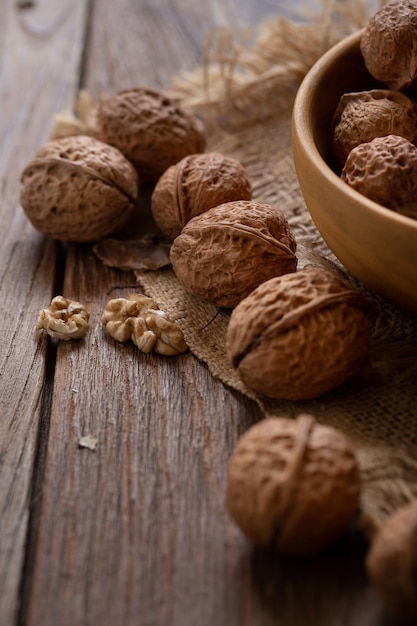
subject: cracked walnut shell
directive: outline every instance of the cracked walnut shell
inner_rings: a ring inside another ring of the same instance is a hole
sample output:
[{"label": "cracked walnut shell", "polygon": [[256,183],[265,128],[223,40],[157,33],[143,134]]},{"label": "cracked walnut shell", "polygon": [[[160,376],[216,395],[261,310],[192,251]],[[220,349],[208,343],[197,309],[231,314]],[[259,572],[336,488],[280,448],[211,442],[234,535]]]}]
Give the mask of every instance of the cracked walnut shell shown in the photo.
[{"label": "cracked walnut shell", "polygon": [[98,105],[97,110],[95,135],[101,140],[118,148],[136,167],[141,183],[154,184],[168,167],[190,154],[204,151],[206,143],[203,125],[197,118],[187,113],[161,92],[139,87],[124,90],[103,99]]},{"label": "cracked walnut shell", "polygon": [[247,537],[253,544],[267,547],[273,545],[282,553],[296,555],[316,553],[337,538],[347,527],[358,510],[360,490],[360,476],[356,457],[348,440],[341,432],[331,427],[319,424],[311,415],[301,415],[296,419],[277,417],[267,418],[253,426],[239,439],[229,464],[226,494],[227,507],[231,516]]},{"label": "cracked walnut shell", "polygon": [[315,398],[344,382],[359,372],[367,358],[370,341],[370,324],[367,318],[368,301],[362,294],[351,289],[335,273],[320,269],[305,269],[294,273],[271,279],[260,285],[233,310],[229,321],[226,343],[228,358],[245,385],[254,392],[272,398],[278,398],[297,401]]},{"label": "cracked walnut shell", "polygon": [[152,212],[155,222],[168,239],[173,239],[180,234],[183,227],[191,218],[204,212],[211,208],[230,201],[241,200],[250,200],[252,195],[250,181],[245,169],[237,160],[215,152],[189,155],[176,164],[171,166],[160,178],[152,195]]},{"label": "cracked walnut shell", "polygon": [[341,179],[350,186],[363,195],[387,208],[412,218],[417,218],[417,198],[416,194],[417,182],[417,147],[406,139],[397,135],[388,135],[384,137],[378,137],[369,142],[361,144],[350,151],[341,175]]},{"label": "cracked walnut shell", "polygon": [[296,241],[285,217],[279,209],[272,205],[249,201],[234,201],[217,206],[200,215],[193,218],[185,225],[181,233],[174,241],[171,248],[170,257],[174,271],[180,283],[192,293],[220,307],[233,307],[252,291],[256,286],[272,277],[295,271],[297,263],[296,251]]},{"label": "cracked walnut shell", "polygon": [[417,74],[417,48],[416,44],[417,32],[417,6],[415,0],[391,0],[382,7],[370,18],[361,38],[360,49],[366,66],[371,75],[391,89],[402,90],[409,88],[415,81]]},{"label": "cracked walnut shell", "polygon": [[392,134],[403,136],[414,144],[417,137],[417,104],[403,93],[397,91],[382,89],[373,89],[368,91],[348,93],[342,95],[333,118],[333,153],[340,167],[343,167],[350,151],[359,144],[370,141],[375,138]]},{"label": "cracked walnut shell", "polygon": [[117,149],[88,136],[78,136],[54,140],[47,143],[39,149],[35,157],[25,168],[21,176],[21,205],[34,227],[48,237],[64,241],[83,242],[95,241],[111,233],[121,230],[126,224],[133,212],[138,194],[138,179],[135,169]]}]

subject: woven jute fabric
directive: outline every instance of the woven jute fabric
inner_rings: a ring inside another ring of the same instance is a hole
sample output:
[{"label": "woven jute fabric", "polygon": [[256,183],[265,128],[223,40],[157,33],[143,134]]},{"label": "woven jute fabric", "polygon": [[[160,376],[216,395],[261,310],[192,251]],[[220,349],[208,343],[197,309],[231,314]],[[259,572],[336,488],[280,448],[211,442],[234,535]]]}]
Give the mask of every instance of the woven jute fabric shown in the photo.
[{"label": "woven jute fabric", "polygon": [[352,380],[314,400],[298,402],[264,400],[246,389],[227,360],[225,341],[230,312],[216,307],[192,295],[179,284],[171,268],[135,273],[143,289],[181,328],[191,352],[207,365],[212,375],[226,385],[253,399],[266,415],[294,417],[301,413],[313,414],[319,422],[338,428],[350,438],[357,454],[363,479],[362,506],[369,515],[381,521],[398,507],[417,496],[417,317],[402,311],[366,288],[345,269],[327,247],[311,219],[300,191],[294,167],[291,146],[291,118],[293,99],[300,81],[318,57],[339,39],[365,24],[368,14],[362,2],[323,2],[322,14],[296,24],[282,20],[269,21],[261,26],[257,37],[221,33],[213,36],[206,52],[206,63],[200,71],[179,78],[174,87],[185,105],[204,117],[210,130],[207,150],[218,151],[236,158],[245,166],[252,182],[254,199],[276,205],[285,213],[297,239],[298,268],[320,266],[342,274],[352,286],[365,292],[371,301],[372,344],[369,359],[363,371]]}]

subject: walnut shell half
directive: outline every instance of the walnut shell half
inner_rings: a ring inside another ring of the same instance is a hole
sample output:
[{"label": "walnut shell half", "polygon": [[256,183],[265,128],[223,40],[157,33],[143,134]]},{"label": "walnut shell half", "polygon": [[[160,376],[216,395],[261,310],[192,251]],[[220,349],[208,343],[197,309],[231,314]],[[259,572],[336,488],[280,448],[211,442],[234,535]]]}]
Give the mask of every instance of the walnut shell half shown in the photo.
[{"label": "walnut shell half", "polygon": [[161,230],[169,239],[173,239],[180,234],[183,227],[191,218],[204,212],[211,208],[230,201],[251,199],[251,185],[248,175],[243,167],[237,160],[215,152],[209,152],[200,154],[189,155],[176,164],[171,166],[160,178],[152,195],[152,212],[155,222]]},{"label": "walnut shell half", "polygon": [[250,428],[239,440],[229,464],[226,499],[229,512],[246,536],[256,545],[267,546],[274,544],[280,552],[290,554],[311,554],[319,551],[335,539],[348,526],[358,509],[360,490],[360,475],[354,452],[348,440],[340,431],[328,426],[320,425],[311,415],[300,415],[296,420],[277,417],[267,418]]},{"label": "walnut shell half", "polygon": [[173,268],[178,279],[190,292],[220,307],[233,307],[258,285],[273,276],[295,271],[297,263],[295,239],[284,215],[275,206],[251,201],[234,201],[217,206],[200,215],[193,218],[185,225],[180,235],[175,239],[171,248],[170,257]]},{"label": "walnut shell half", "polygon": [[136,86],[119,92],[102,100],[97,107],[96,128],[95,134],[99,139],[116,147],[135,165],[141,182],[148,184],[154,184],[168,167],[190,154],[204,151],[206,142],[203,125],[197,118],[187,113],[161,92]]},{"label": "walnut shell half", "polygon": [[35,157],[25,168],[21,176],[21,205],[34,227],[47,236],[58,240],[78,242],[95,241],[124,227],[133,212],[138,197],[138,178],[134,167],[117,149],[89,136],[75,136],[51,141],[40,148]]},{"label": "walnut shell half", "polygon": [[296,400],[312,399],[341,384],[359,371],[367,358],[370,341],[370,325],[366,315],[368,303],[364,296],[350,288],[333,272],[319,269],[305,269],[294,273],[271,279],[258,287],[234,309],[230,318],[227,334],[227,352],[231,363],[247,387],[257,393],[273,398]]}]

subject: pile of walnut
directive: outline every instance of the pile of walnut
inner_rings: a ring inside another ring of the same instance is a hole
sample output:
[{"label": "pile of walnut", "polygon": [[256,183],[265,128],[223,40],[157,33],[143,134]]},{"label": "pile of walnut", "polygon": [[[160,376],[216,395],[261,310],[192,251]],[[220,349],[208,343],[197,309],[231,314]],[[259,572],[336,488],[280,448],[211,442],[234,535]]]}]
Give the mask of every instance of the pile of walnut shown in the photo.
[{"label": "pile of walnut", "polygon": [[350,442],[342,433],[332,427],[319,424],[311,415],[301,414],[296,420],[282,417],[269,417],[252,426],[239,440],[229,463],[226,491],[226,504],[232,518],[251,542],[259,546],[274,548],[284,555],[313,555],[328,546],[350,526],[357,524],[370,542],[365,564],[370,581],[390,612],[408,620],[417,620],[417,500],[401,507],[383,522],[378,522],[360,511],[361,479],[358,464]]},{"label": "pile of walnut", "polygon": [[381,85],[380,89],[343,94],[333,118],[333,155],[342,180],[365,196],[387,208],[412,218],[417,218],[417,202],[415,190],[417,185],[417,105],[413,95],[417,81],[417,3],[413,0],[391,0],[375,13],[366,26],[361,39],[360,48],[367,70]]}]

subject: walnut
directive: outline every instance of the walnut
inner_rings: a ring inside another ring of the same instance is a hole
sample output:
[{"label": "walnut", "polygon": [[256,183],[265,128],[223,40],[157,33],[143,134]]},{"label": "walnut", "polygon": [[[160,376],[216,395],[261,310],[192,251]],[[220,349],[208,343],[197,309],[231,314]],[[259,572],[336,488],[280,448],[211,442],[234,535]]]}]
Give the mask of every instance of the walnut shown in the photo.
[{"label": "walnut", "polygon": [[360,47],[366,67],[373,77],[391,89],[402,90],[410,87],[415,80],[417,72],[417,6],[415,0],[392,0],[378,10],[369,21],[362,36]]},{"label": "walnut", "polygon": [[233,307],[258,285],[273,276],[295,271],[297,263],[295,239],[285,217],[279,209],[272,205],[249,201],[234,201],[217,206],[200,215],[193,218],[185,225],[180,235],[175,239],[171,248],[170,258],[175,273],[179,281],[193,294],[207,300],[220,307]]},{"label": "walnut", "polygon": [[37,323],[35,328],[38,332],[44,330],[54,339],[68,340],[81,338],[85,336],[89,327],[89,313],[85,306],[78,302],[59,295],[53,298],[48,308],[40,311]]},{"label": "walnut", "polygon": [[414,144],[417,138],[417,104],[403,93],[397,91],[378,89],[367,91],[342,94],[333,119],[334,130],[333,135],[333,152],[339,166],[343,166],[350,151],[359,144],[370,141],[376,137],[392,134],[403,136]]},{"label": "walnut", "polygon": [[382,525],[373,539],[366,560],[366,567],[370,580],[386,606],[391,611],[397,616],[409,620],[417,620],[417,500],[395,511]]},{"label": "walnut", "polygon": [[138,192],[138,179],[135,169],[117,149],[88,136],[79,136],[54,140],[49,142],[40,148],[35,157],[25,168],[21,177],[21,204],[27,216],[37,230],[49,237],[60,240],[79,242],[94,241],[123,228],[132,214],[136,203]]},{"label": "walnut", "polygon": [[416,194],[417,178],[417,147],[406,139],[396,135],[388,135],[384,137],[378,137],[353,149],[349,154],[341,174],[341,179],[361,194],[389,209],[410,217],[417,218],[417,198]]},{"label": "walnut", "polygon": [[340,431],[328,426],[321,425],[310,415],[303,414],[296,419],[277,417],[266,418],[249,429],[239,440],[229,464],[226,497],[229,513],[250,541],[259,546],[275,546],[280,552],[290,554],[313,554],[327,546],[345,530],[358,510],[360,490],[360,476],[357,461],[350,443]]},{"label": "walnut", "polygon": [[181,231],[183,227],[191,218],[204,212],[216,206],[230,201],[251,199],[251,184],[247,172],[238,161],[219,153],[212,152],[200,154],[189,155],[176,164],[171,166],[161,177],[156,186],[152,195],[152,213],[156,223],[164,234],[170,239],[174,239]]},{"label": "walnut", "polygon": [[182,332],[178,326],[167,318],[164,312],[159,309],[152,299],[141,294],[132,294],[127,298],[118,298],[110,300],[106,305],[102,315],[102,320],[108,334],[119,342],[125,342],[131,339],[141,351],[147,353],[153,350],[158,353],[167,356],[176,355],[186,351],[187,347]]},{"label": "walnut", "polygon": [[227,352],[229,360],[246,386],[257,393],[273,398],[296,400],[312,399],[341,384],[359,372],[366,360],[370,341],[370,324],[366,315],[368,301],[362,294],[351,289],[335,273],[320,269],[304,269],[294,273],[271,279],[258,287],[234,309],[230,318],[227,333]]},{"label": "walnut", "polygon": [[135,166],[142,182],[148,184],[154,184],[166,169],[189,154],[203,152],[206,144],[202,123],[196,118],[188,114],[162,93],[144,88],[138,87],[124,90],[104,99],[98,104],[95,135],[100,139],[118,148]]}]

